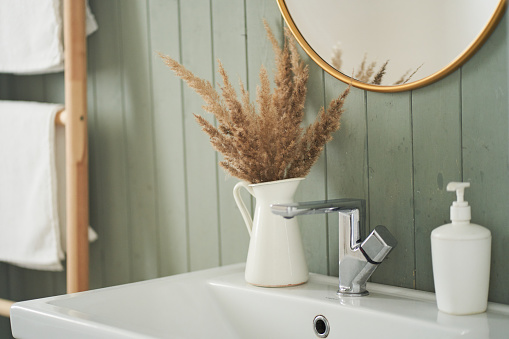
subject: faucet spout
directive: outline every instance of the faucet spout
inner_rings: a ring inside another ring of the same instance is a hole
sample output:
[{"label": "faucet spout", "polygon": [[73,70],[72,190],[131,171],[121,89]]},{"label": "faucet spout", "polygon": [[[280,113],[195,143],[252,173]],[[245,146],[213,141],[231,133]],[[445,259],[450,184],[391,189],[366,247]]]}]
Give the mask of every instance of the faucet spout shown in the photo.
[{"label": "faucet spout", "polygon": [[385,226],[378,225],[363,242],[362,234],[365,217],[365,201],[361,199],[336,199],[332,200],[286,204],[276,204],[271,206],[272,212],[288,219],[300,215],[331,213],[335,212],[339,213],[339,287],[338,294],[342,296],[363,296],[369,294],[366,288],[366,282],[390,251],[396,246],[397,242]]}]

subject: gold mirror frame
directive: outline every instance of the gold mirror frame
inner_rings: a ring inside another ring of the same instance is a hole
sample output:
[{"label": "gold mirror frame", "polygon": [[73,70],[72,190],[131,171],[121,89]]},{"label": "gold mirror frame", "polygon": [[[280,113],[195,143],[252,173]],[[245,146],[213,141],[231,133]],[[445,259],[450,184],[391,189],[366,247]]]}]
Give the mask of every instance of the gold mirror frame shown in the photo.
[{"label": "gold mirror frame", "polygon": [[444,68],[424,78],[406,84],[390,86],[383,86],[370,84],[358,81],[342,73],[330,65],[318,55],[303,37],[293,20],[286,5],[285,0],[277,0],[278,6],[287,25],[298,42],[308,55],[323,69],[331,75],[340,80],[361,89],[378,92],[398,92],[420,88],[428,85],[439,80],[448,75],[465,63],[468,59],[474,55],[487,39],[496,27],[505,13],[507,0],[501,0],[487,24],[477,37],[463,52]]}]

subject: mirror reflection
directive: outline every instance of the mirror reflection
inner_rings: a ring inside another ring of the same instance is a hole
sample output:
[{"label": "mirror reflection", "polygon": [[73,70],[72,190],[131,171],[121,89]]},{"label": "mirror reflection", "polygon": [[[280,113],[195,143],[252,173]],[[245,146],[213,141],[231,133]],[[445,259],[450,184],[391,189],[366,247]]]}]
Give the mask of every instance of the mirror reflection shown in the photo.
[{"label": "mirror reflection", "polygon": [[491,20],[501,0],[432,0],[420,1],[398,0],[317,0],[313,1],[301,0],[284,0],[292,20],[305,41],[321,59],[338,71],[363,83],[384,86],[391,86],[411,83],[430,76],[440,71],[457,59],[477,40]]}]

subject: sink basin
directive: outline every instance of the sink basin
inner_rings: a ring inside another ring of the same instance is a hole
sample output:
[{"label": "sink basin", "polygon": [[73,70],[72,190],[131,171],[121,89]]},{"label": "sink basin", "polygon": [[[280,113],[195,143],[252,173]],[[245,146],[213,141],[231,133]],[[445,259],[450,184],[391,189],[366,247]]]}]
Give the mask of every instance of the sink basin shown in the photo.
[{"label": "sink basin", "polygon": [[262,288],[249,285],[244,280],[244,265],[240,264],[79,293],[15,303],[10,311],[13,335],[17,338],[137,338],[246,338],[316,338],[315,328],[321,333],[325,332],[324,321],[314,324],[314,318],[319,315],[327,318],[329,333],[327,338],[375,336],[379,338],[507,338],[509,334],[509,306],[490,303],[486,313],[468,316],[453,316],[438,311],[433,293],[412,290],[378,284],[368,283],[369,297],[340,297],[336,295],[338,280],[334,277],[312,274],[308,283],[300,286],[284,288]]}]

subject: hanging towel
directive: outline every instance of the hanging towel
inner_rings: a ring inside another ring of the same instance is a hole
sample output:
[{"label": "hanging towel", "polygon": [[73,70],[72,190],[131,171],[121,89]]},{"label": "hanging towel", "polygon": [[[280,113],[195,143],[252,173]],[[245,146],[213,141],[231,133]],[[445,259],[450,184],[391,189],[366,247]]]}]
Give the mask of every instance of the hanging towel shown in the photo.
[{"label": "hanging towel", "polygon": [[[63,36],[62,0],[0,0],[0,73],[35,74],[58,72],[64,70]],[[87,35],[93,33],[97,28],[97,24],[88,6],[87,1],[86,13]]]},{"label": "hanging towel", "polygon": [[63,145],[65,141],[63,132],[55,138],[55,117],[57,112],[62,109],[63,105],[30,102],[0,101],[0,260],[26,268],[48,270],[62,270],[61,261],[64,257],[62,232],[66,222],[59,216],[65,209],[65,197],[57,192],[62,189],[61,183],[65,182],[65,176],[56,172],[63,169],[62,160],[55,161],[65,154]]}]

